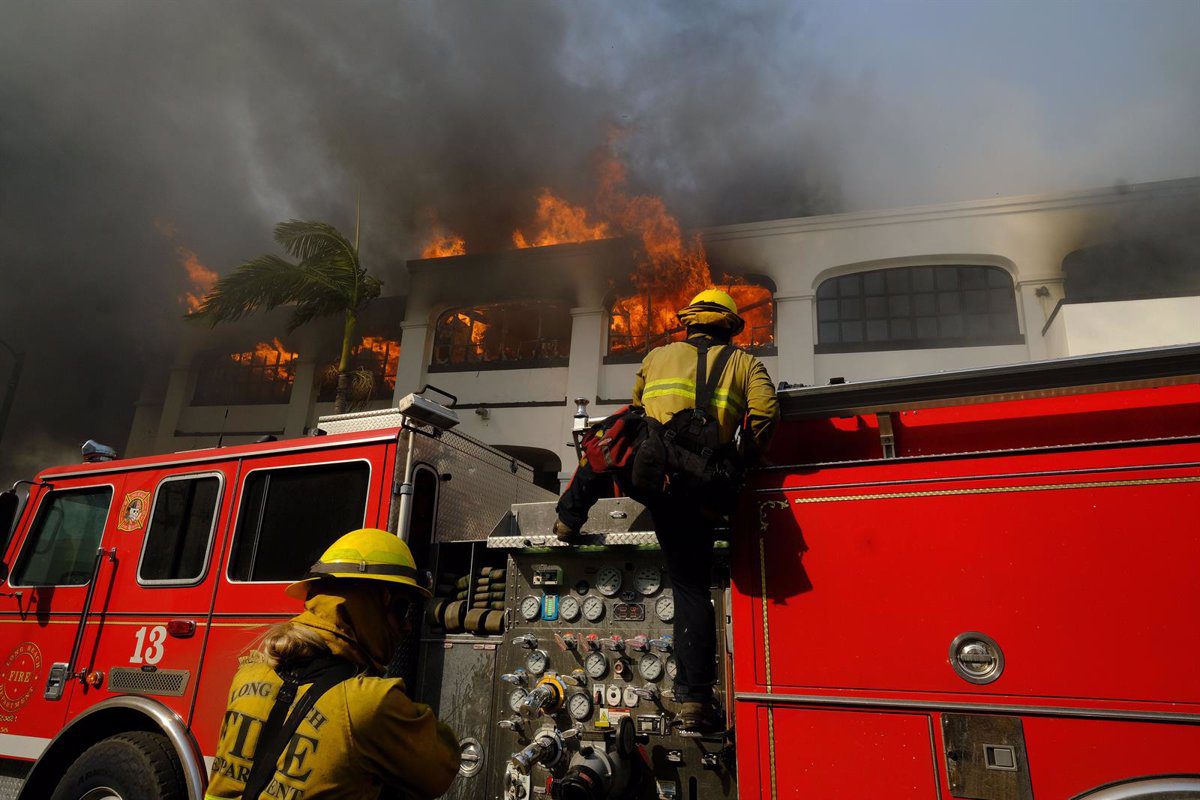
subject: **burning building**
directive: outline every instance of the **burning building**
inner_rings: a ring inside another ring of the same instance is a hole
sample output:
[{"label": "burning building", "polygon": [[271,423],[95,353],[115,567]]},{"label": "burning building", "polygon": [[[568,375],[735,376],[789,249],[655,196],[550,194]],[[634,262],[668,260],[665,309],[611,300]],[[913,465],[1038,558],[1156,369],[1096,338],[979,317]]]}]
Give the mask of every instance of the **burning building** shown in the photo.
[{"label": "burning building", "polygon": [[[569,441],[575,397],[589,400],[591,413],[604,413],[628,401],[635,372],[645,350],[683,335],[673,314],[698,287],[717,284],[735,296],[749,324],[737,343],[759,355],[777,382],[819,385],[839,376],[851,381],[1200,340],[1200,248],[1139,245],[1162,219],[1200,208],[1200,180],[1182,180],[1105,190],[759,222],[708,229],[691,239],[669,225],[613,225],[621,207],[600,219],[544,193],[539,199],[539,223],[514,234],[515,249],[473,254],[453,232],[440,230],[436,248],[406,264],[407,293],[379,299],[363,322],[354,365],[364,377],[355,399],[362,408],[380,407],[428,383],[457,395],[464,431],[532,463],[548,486],[568,476],[574,461]],[[196,330],[169,370],[145,387],[128,450],[133,453],[175,450],[273,435],[301,435],[317,415],[332,410],[330,371],[337,331],[317,325],[283,338],[281,320],[268,315],[223,331]],[[629,207],[650,201],[627,197]]]}]

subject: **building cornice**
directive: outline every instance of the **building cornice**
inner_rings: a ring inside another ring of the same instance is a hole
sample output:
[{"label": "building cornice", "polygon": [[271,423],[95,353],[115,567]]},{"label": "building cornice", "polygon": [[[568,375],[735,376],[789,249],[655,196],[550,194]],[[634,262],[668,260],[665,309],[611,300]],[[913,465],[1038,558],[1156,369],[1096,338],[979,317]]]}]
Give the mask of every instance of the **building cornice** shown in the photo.
[{"label": "building cornice", "polygon": [[1200,177],[1195,177],[1063,193],[1019,196],[931,205],[905,207],[738,224],[701,229],[701,235],[705,242],[725,241],[842,229],[936,221],[948,219],[991,216],[1117,204],[1138,201],[1200,196]]}]

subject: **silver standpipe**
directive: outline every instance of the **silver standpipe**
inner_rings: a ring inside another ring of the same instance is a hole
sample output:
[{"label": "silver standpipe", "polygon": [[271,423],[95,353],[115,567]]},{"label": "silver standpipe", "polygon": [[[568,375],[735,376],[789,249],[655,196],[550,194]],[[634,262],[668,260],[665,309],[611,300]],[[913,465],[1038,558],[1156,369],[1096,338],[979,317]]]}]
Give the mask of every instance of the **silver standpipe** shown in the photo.
[{"label": "silver standpipe", "polygon": [[543,728],[536,733],[531,743],[521,751],[513,754],[510,758],[510,762],[514,769],[523,774],[527,774],[533,765],[539,763],[550,766],[557,762],[562,756],[564,751],[564,743],[560,734],[555,728]]},{"label": "silver standpipe", "polygon": [[584,397],[575,398],[575,402],[577,407],[574,416],[574,430],[585,430],[588,426],[588,413],[587,408],[590,401]]},{"label": "silver standpipe", "polygon": [[397,526],[397,534],[403,541],[408,541],[411,518],[413,487],[413,471],[415,447],[415,433],[410,429],[406,428],[404,432],[406,436],[406,450],[404,474],[402,482],[398,489],[399,499],[399,504]]}]

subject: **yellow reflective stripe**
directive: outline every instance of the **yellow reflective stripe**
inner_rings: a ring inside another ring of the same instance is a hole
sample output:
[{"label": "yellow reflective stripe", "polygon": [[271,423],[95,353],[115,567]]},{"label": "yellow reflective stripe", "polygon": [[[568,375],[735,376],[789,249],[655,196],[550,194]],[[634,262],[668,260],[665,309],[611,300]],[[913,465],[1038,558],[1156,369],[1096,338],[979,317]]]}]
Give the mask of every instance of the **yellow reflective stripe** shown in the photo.
[{"label": "yellow reflective stripe", "polygon": [[695,402],[695,390],[688,390],[672,388],[665,388],[659,389],[644,391],[642,397],[644,401],[660,397],[675,396]]},{"label": "yellow reflective stripe", "polygon": [[644,386],[646,389],[666,387],[678,387],[695,389],[696,385],[694,381],[683,378],[672,378],[670,379],[660,379],[646,382]]},{"label": "yellow reflective stripe", "polygon": [[[694,392],[676,389],[660,389],[656,390],[643,392],[643,402],[658,398],[671,397],[678,397],[692,402],[696,401]],[[729,410],[740,413],[744,410],[744,403],[736,397],[723,396],[713,398],[711,405],[716,408]]]}]

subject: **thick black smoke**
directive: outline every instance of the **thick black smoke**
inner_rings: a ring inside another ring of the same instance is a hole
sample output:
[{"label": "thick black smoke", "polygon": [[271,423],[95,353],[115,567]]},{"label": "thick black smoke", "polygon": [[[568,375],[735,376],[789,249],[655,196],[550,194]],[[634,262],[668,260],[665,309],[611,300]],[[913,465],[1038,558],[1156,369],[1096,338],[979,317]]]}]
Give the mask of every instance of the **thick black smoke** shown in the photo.
[{"label": "thick black smoke", "polygon": [[[1010,118],[1011,106],[980,99],[950,128],[940,125],[937,93],[915,85],[918,103],[873,90],[871,79],[809,56],[820,36],[807,17],[817,6],[733,0],[720,4],[664,0],[652,3],[315,1],[163,3],[146,0],[9,0],[0,11],[0,338],[28,354],[13,414],[0,445],[0,480],[10,480],[47,463],[75,459],[74,448],[87,436],[123,445],[144,369],[166,363],[181,326],[179,298],[189,286],[175,248],[182,243],[218,272],[271,248],[270,228],[289,217],[325,219],[351,231],[361,196],[364,259],[401,290],[403,260],[418,255],[434,218],[464,235],[473,250],[507,245],[511,229],[528,221],[543,185],[578,203],[592,198],[594,155],[620,127],[617,145],[635,188],[661,195],[686,225],[709,225],[867,206],[988,196],[993,175],[1012,176],[1012,165],[975,157],[971,136],[992,142],[976,116],[983,109]],[[976,181],[956,197],[943,181],[967,162]],[[923,193],[920,169],[932,161],[939,172]],[[161,234],[155,221],[175,226],[174,241]],[[1196,59],[1180,49],[1187,78]],[[9,363],[0,351],[0,387]]]},{"label": "thick black smoke", "polygon": [[[269,248],[272,224],[289,217],[322,218],[352,230],[356,198],[361,194],[364,255],[369,264],[394,266],[418,254],[433,216],[465,235],[474,249],[505,245],[513,227],[528,220],[542,185],[582,202],[593,195],[593,157],[617,125],[626,130],[618,145],[642,188],[666,194],[673,208],[692,224],[809,212],[816,197],[794,140],[782,149],[770,125],[770,60],[780,21],[799,22],[771,6],[698,14],[689,2],[646,8],[644,17],[568,3],[212,2],[189,4],[125,2],[40,3],[7,3],[0,24],[0,338],[28,355],[15,406],[0,448],[0,479],[11,479],[50,462],[76,459],[74,448],[88,436],[123,445],[145,364],[163,363],[181,326],[179,298],[189,286],[174,245],[181,242],[218,272]],[[161,235],[155,221],[174,224],[175,242]],[[7,356],[0,354],[0,381],[8,372]]]}]

